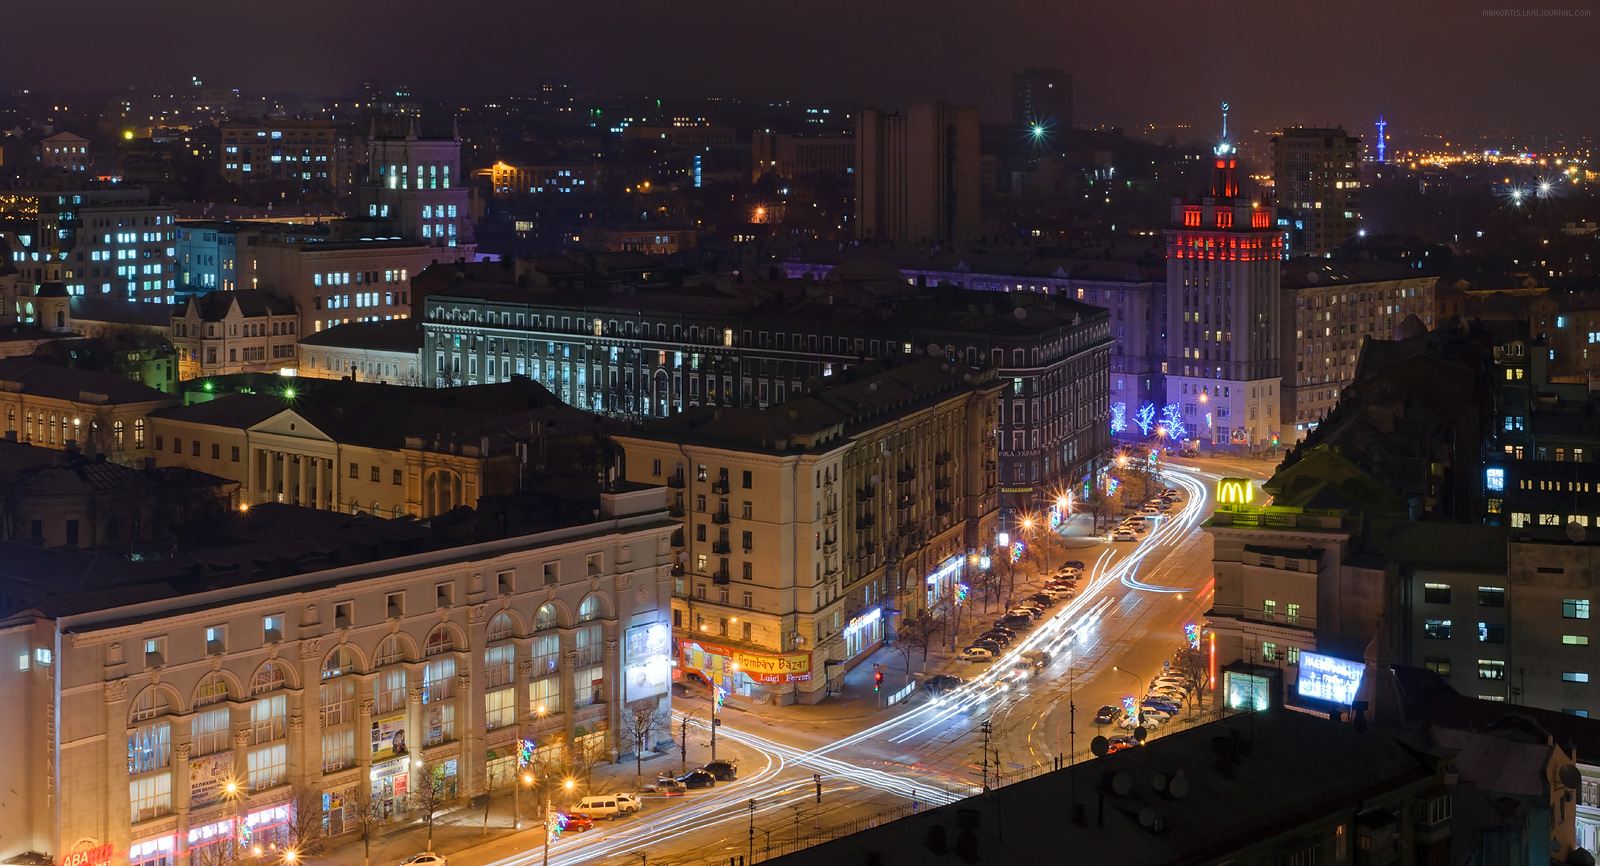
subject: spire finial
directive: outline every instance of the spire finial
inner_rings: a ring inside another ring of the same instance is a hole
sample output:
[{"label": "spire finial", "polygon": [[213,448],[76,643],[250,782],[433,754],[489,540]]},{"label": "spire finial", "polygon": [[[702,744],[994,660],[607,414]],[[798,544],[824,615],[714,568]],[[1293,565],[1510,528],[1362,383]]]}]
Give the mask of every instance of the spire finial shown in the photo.
[{"label": "spire finial", "polygon": [[1221,104],[1222,116],[1222,138],[1224,142],[1226,142],[1227,136],[1227,115],[1230,107],[1229,103],[1225,102]]}]

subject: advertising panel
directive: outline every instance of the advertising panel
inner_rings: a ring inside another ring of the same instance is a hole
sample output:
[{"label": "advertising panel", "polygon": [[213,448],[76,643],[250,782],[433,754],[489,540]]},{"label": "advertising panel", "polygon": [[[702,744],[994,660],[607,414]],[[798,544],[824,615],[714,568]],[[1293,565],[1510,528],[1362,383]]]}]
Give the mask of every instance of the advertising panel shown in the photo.
[{"label": "advertising panel", "polygon": [[1251,675],[1233,671],[1225,671],[1225,691],[1227,706],[1232,709],[1264,711],[1268,709],[1270,688],[1268,677]]},{"label": "advertising panel", "polygon": [[1365,670],[1364,663],[1301,651],[1297,691],[1301,697],[1327,701],[1348,706],[1356,699]]},{"label": "advertising panel", "polygon": [[693,640],[685,640],[681,648],[681,663],[688,668],[721,674],[732,672],[727,665],[736,664],[738,673],[746,674],[752,681],[769,684],[808,682],[812,678],[810,653],[771,654],[747,652]]},{"label": "advertising panel", "polygon": [[666,692],[671,678],[671,632],[668,624],[659,622],[631,628],[625,633],[626,665],[624,672],[625,700],[632,701],[658,696]]},{"label": "advertising panel", "polygon": [[190,797],[190,806],[193,808],[221,800],[225,796],[227,783],[233,776],[234,754],[230,751],[205,756],[189,761]]},{"label": "advertising panel", "polygon": [[371,724],[371,753],[374,758],[379,760],[393,756],[407,754],[407,740],[405,730],[405,716],[403,713],[373,720]]}]

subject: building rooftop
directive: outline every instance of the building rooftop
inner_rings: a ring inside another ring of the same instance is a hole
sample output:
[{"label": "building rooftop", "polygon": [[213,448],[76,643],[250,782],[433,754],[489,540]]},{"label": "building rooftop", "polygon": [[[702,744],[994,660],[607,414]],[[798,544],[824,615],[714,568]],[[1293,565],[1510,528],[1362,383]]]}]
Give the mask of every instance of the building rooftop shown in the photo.
[{"label": "building rooftop", "polygon": [[0,359],[0,390],[19,392],[24,395],[95,404],[115,404],[166,401],[171,399],[168,395],[119,375],[52,366],[28,357]]},{"label": "building rooftop", "polygon": [[1059,864],[1068,850],[1074,863],[1183,864],[1217,861],[1340,810],[1359,811],[1381,795],[1440,777],[1434,761],[1384,734],[1287,710],[1237,716],[1153,740],[1148,744],[999,788],[993,792],[934,808],[770,861],[776,864],[875,864],[897,866],[947,861],[1017,864]]},{"label": "building rooftop", "polygon": [[397,319],[388,321],[354,322],[340,325],[298,338],[300,345],[358,350],[410,353],[420,352],[423,342],[421,328],[416,319]]},{"label": "building rooftop", "polygon": [[991,382],[998,386],[992,370],[981,370],[930,358],[890,367],[875,361],[820,381],[818,390],[767,409],[695,407],[662,419],[649,419],[636,424],[630,435],[663,441],[684,442],[743,450],[796,453],[829,450],[844,444],[841,437],[862,429],[869,429]]},{"label": "building rooftop", "polygon": [[243,289],[231,291],[214,291],[190,297],[184,304],[176,306],[174,316],[187,316],[190,308],[194,308],[202,322],[222,322],[236,304],[244,317],[251,318],[270,316],[294,316],[297,312],[293,302],[258,289]]},{"label": "building rooftop", "polygon": [[1283,262],[1281,269],[1281,284],[1284,289],[1321,289],[1341,285],[1433,278],[1430,274],[1395,263],[1381,260],[1363,262],[1337,261],[1324,257],[1302,256]]}]

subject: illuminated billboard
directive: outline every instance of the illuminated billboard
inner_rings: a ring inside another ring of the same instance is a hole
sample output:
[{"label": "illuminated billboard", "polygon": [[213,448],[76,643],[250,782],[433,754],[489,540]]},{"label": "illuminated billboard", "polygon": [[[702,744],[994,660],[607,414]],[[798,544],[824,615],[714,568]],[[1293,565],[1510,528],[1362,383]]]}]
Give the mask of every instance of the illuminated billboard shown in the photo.
[{"label": "illuminated billboard", "polygon": [[1217,500],[1219,504],[1234,504],[1247,505],[1252,502],[1254,486],[1250,479],[1236,478],[1220,478],[1217,484]]},{"label": "illuminated billboard", "polygon": [[1342,705],[1350,705],[1356,699],[1366,666],[1362,663],[1301,651],[1297,691],[1301,697],[1326,701]]},{"label": "illuminated billboard", "polygon": [[1224,671],[1226,703],[1230,709],[1264,711],[1269,709],[1270,681],[1267,676],[1248,674],[1236,671]]}]

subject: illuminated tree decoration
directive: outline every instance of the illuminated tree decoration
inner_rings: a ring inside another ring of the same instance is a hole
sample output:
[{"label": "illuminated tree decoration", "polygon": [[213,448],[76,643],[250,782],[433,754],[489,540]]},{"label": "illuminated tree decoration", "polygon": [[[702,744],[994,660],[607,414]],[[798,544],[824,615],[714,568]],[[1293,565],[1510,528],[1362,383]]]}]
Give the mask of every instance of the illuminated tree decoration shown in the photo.
[{"label": "illuminated tree decoration", "polygon": [[968,585],[964,584],[959,584],[956,588],[956,600],[957,604],[963,604],[968,597],[969,589]]},{"label": "illuminated tree decoration", "polygon": [[1138,712],[1135,703],[1135,697],[1129,696],[1122,699],[1123,706],[1129,721],[1138,722]]},{"label": "illuminated tree decoration", "polygon": [[1146,401],[1137,412],[1134,419],[1141,432],[1142,435],[1149,435],[1154,423],[1157,410],[1152,403]]},{"label": "illuminated tree decoration", "polygon": [[1200,641],[1199,628],[1197,624],[1191,623],[1185,625],[1185,632],[1187,640],[1191,649],[1198,649]]},{"label": "illuminated tree decoration", "polygon": [[1110,425],[1111,430],[1114,434],[1124,432],[1127,426],[1126,417],[1126,402],[1119,402],[1112,405]]},{"label": "illuminated tree decoration", "polygon": [[1011,563],[1018,563],[1022,558],[1025,547],[1024,542],[1020,539],[1013,541],[1011,547]]},{"label": "illuminated tree decoration", "polygon": [[1167,430],[1169,438],[1177,440],[1186,438],[1187,430],[1181,418],[1181,410],[1178,404],[1172,403],[1165,406],[1162,411],[1162,424]]},{"label": "illuminated tree decoration", "polygon": [[551,840],[558,840],[568,823],[568,815],[552,809],[549,813],[547,821],[547,834]]}]

